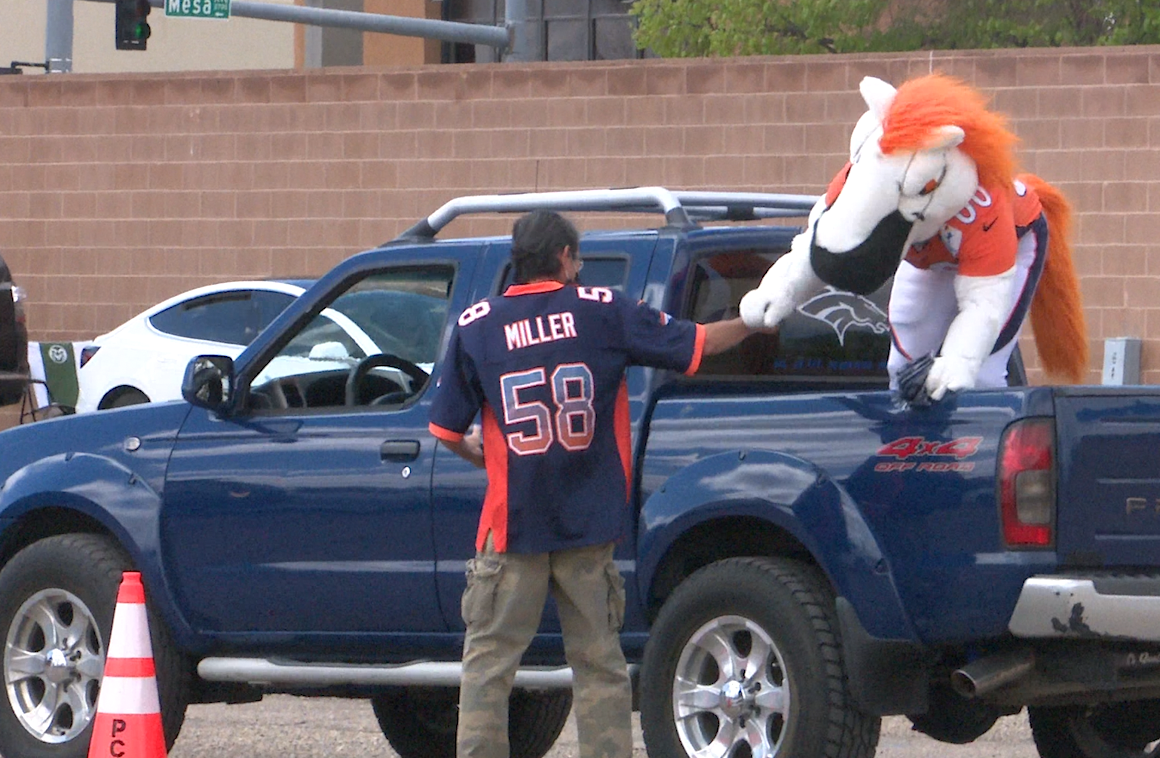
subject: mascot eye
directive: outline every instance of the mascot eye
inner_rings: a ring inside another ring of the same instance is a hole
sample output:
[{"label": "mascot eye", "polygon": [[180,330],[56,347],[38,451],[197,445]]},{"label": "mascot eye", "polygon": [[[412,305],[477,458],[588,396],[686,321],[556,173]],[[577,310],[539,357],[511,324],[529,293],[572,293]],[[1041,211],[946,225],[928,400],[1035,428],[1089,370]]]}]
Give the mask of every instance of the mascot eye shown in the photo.
[{"label": "mascot eye", "polygon": [[935,191],[939,186],[940,182],[936,179],[932,179],[926,183],[919,193],[922,196],[928,195]]}]

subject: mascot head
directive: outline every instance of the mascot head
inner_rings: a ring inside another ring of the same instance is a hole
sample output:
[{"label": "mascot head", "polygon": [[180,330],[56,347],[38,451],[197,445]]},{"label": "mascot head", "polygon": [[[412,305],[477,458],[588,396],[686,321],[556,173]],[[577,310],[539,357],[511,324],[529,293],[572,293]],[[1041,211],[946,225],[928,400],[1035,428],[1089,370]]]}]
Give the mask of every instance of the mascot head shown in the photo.
[{"label": "mascot head", "polygon": [[859,87],[869,110],[859,119],[852,133],[850,146],[851,178],[860,173],[875,174],[880,187],[885,177],[901,216],[915,225],[909,240],[914,243],[933,237],[944,223],[966,206],[979,184],[1011,186],[1016,167],[1014,148],[1017,139],[1008,129],[1003,115],[986,110],[986,98],[975,89],[954,78],[936,73],[907,81],[897,89],[882,80],[866,76]]}]

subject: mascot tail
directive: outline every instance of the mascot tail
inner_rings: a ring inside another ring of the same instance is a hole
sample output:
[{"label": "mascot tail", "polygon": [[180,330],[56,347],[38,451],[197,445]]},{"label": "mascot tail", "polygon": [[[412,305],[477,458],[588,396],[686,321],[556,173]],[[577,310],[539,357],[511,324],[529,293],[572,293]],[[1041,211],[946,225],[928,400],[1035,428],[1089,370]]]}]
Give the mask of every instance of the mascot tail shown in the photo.
[{"label": "mascot tail", "polygon": [[1032,330],[1043,367],[1049,375],[1068,380],[1072,383],[1081,383],[1088,368],[1089,350],[1084,315],[1071,247],[1072,215],[1070,204],[1058,189],[1037,176],[1026,174],[1016,177],[1036,192],[1041,200],[1048,226],[1049,243],[1045,267],[1031,305],[1030,315]]}]

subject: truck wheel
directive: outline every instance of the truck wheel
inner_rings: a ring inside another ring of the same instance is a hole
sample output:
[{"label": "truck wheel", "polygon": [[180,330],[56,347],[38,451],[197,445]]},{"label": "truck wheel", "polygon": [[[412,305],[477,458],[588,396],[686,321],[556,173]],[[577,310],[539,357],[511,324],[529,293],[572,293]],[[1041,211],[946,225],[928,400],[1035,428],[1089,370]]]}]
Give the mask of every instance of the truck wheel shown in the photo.
[{"label": "truck wheel", "polygon": [[833,597],[825,580],[813,568],[788,559],[732,558],[702,568],[677,587],[660,611],[645,648],[640,677],[642,731],[650,756],[744,755],[756,758],[791,756],[798,758],[872,758],[878,741],[880,718],[857,711],[847,690]]},{"label": "truck wheel", "polygon": [[1137,702],[1103,704],[1092,706],[1028,707],[1030,725],[1038,753],[1043,758],[1154,758],[1160,755],[1160,701],[1135,701]]},{"label": "truck wheel", "polygon": [[[380,727],[391,746],[403,758],[455,758],[458,697],[458,689],[445,687],[398,687],[372,697],[372,706]],[[509,702],[509,738],[511,758],[542,758],[552,747],[563,728],[571,708],[572,694],[570,690],[534,690],[514,689]]]},{"label": "truck wheel", "polygon": [[[83,758],[88,752],[117,593],[123,571],[131,567],[128,560],[112,541],[99,535],[69,534],[43,539],[18,552],[0,573],[0,634],[4,635],[3,668],[6,695],[0,698],[0,754],[30,758]],[[175,651],[164,626],[150,613],[150,628],[166,744],[172,747],[184,718],[189,677],[187,662]]]}]

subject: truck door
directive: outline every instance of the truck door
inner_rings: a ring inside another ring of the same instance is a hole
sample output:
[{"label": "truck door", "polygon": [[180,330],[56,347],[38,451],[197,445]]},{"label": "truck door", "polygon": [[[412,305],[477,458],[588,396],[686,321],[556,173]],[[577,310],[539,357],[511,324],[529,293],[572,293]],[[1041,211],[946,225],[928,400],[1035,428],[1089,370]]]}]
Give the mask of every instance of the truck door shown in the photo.
[{"label": "truck door", "polygon": [[170,580],[193,628],[212,633],[285,635],[288,643],[321,634],[339,644],[353,634],[445,630],[436,597],[429,479],[436,445],[426,430],[434,366],[450,321],[465,307],[476,250],[442,249],[430,256],[353,273],[274,341],[256,345],[257,357],[240,359],[237,392],[246,405],[227,419],[195,407],[179,435],[168,470],[161,530]]},{"label": "truck door", "polygon": [[1058,474],[1056,552],[1064,566],[1102,567],[1154,566],[1160,551],[1160,460],[1155,452],[1160,448],[1160,391],[1142,387],[1098,389],[1089,387],[1056,389],[1057,470]]},{"label": "truck door", "polygon": [[[435,453],[433,484],[433,507],[436,524],[435,546],[437,555],[439,596],[447,623],[454,630],[464,630],[459,601],[465,585],[465,561],[473,556],[478,520],[487,483],[486,475],[443,447]],[[638,299],[643,296],[652,252],[657,245],[656,231],[583,236],[580,251],[584,266],[579,278],[583,285],[610,287]],[[477,292],[474,299],[500,293],[513,281],[509,263],[510,243],[491,245],[480,271],[497,271],[485,290]],[[559,633],[559,623],[550,603],[540,631]],[[626,530],[631,529],[633,521],[626,507]],[[639,408],[633,408],[634,423],[640,417]]]}]

